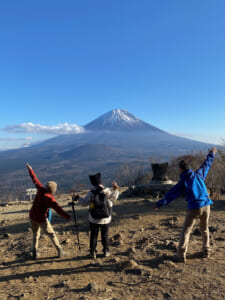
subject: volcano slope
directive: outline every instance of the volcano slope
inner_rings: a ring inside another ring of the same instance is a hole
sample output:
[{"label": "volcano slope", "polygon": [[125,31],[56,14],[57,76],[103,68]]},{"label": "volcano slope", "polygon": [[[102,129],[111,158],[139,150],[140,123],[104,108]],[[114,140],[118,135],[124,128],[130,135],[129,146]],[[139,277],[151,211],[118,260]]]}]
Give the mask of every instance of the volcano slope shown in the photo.
[{"label": "volcano slope", "polygon": [[[0,208],[1,235],[0,242],[1,257],[0,262],[0,299],[85,299],[89,300],[100,299],[133,299],[176,300],[225,299],[225,258],[224,254],[225,246],[225,221],[224,214],[225,204],[224,200],[215,201],[211,215],[210,226],[212,249],[212,256],[208,259],[202,259],[200,254],[201,246],[201,240],[197,226],[194,230],[190,240],[189,253],[186,264],[173,262],[173,257],[176,253],[176,248],[184,218],[186,204],[184,200],[179,199],[157,212],[153,212],[154,200],[149,198],[129,198],[119,200],[114,207],[113,220],[110,230],[111,244],[111,257],[105,258],[101,257],[101,242],[98,243],[99,257],[94,261],[87,258],[89,239],[88,233],[87,208],[77,207],[77,212],[79,220],[80,238],[82,249],[78,251],[73,223],[54,215],[53,225],[57,232],[59,239],[68,255],[66,258],[56,259],[56,251],[48,238],[44,236],[40,238],[40,246],[41,258],[36,261],[30,260],[29,255],[32,234],[29,228],[28,212],[30,204],[14,205]],[[61,195],[58,199],[59,203],[71,214],[71,207],[67,204],[72,198],[68,195]]]},{"label": "volcano slope", "polygon": [[[98,172],[104,173],[105,183],[110,184],[123,165],[128,165],[137,164],[140,166],[145,165],[149,169],[149,160],[160,162],[168,161],[173,157],[202,151],[207,153],[208,149],[212,148],[212,145],[176,136],[153,126],[139,119],[125,110],[119,109],[115,109],[102,115],[84,126],[84,130],[78,134],[68,134],[60,135],[28,147],[0,152],[0,188],[1,192],[0,197],[0,201],[3,201],[14,193],[18,199],[23,199],[25,189],[30,188],[30,181],[27,180],[27,174],[24,170],[24,166],[28,161],[35,170],[42,181],[52,180],[57,182],[63,192],[69,191],[75,182],[89,183],[87,174]],[[122,184],[127,184],[126,177]]]}]

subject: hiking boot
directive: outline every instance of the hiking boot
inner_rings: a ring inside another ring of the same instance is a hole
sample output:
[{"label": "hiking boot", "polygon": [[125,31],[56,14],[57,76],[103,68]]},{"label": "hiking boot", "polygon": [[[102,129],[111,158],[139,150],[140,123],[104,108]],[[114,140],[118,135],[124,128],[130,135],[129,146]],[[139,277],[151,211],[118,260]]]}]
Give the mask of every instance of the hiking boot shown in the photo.
[{"label": "hiking boot", "polygon": [[203,258],[209,258],[211,253],[209,252],[212,252],[208,249],[204,250],[203,251]]},{"label": "hiking boot", "polygon": [[186,261],[186,257],[184,256],[176,256],[174,259],[175,262],[180,263],[185,263]]},{"label": "hiking boot", "polygon": [[110,256],[110,252],[109,251],[105,251],[104,253],[104,257],[109,257]]},{"label": "hiking boot", "polygon": [[97,256],[97,253],[95,252],[91,252],[90,254],[90,258],[96,260]]},{"label": "hiking boot", "polygon": [[62,258],[67,256],[67,253],[61,249],[61,250],[58,251],[58,258]]},{"label": "hiking boot", "polygon": [[32,259],[35,260],[39,258],[39,252],[38,254],[37,250],[34,249],[32,252]]}]

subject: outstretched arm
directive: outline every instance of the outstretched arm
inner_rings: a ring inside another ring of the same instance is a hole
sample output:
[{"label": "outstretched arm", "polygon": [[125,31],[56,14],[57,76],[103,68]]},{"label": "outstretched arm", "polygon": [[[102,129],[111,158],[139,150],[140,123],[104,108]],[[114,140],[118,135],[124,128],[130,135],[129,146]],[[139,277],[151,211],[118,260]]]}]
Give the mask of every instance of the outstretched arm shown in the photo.
[{"label": "outstretched arm", "polygon": [[162,200],[160,200],[156,203],[156,207],[158,208],[164,205],[166,205],[168,204],[180,196],[180,195],[184,190],[185,188],[184,183],[181,179],[165,196]]},{"label": "outstretched arm", "polygon": [[197,174],[203,178],[203,180],[205,180],[209,171],[210,168],[215,158],[215,155],[217,151],[217,150],[215,147],[213,148],[212,149],[207,156],[206,160],[204,162],[201,166],[196,172],[196,174]]},{"label": "outstretched arm", "polygon": [[119,186],[114,180],[112,183],[112,189],[107,188],[106,190],[105,188],[105,193],[107,198],[113,201],[116,201],[118,198],[120,193],[119,192]]},{"label": "outstretched arm", "polygon": [[67,214],[59,204],[55,201],[54,197],[50,198],[51,197],[46,197],[45,200],[46,201],[48,202],[50,208],[54,209],[59,215],[68,220],[70,220],[70,215]]},{"label": "outstretched arm", "polygon": [[85,197],[81,197],[78,195],[74,196],[76,197],[76,200],[74,201],[78,201],[82,206],[86,206],[90,204],[91,200],[93,197],[93,196],[92,192],[88,192],[88,193]]},{"label": "outstretched arm", "polygon": [[29,172],[31,178],[37,189],[42,188],[43,186],[42,184],[37,177],[31,166],[27,163],[26,166]]}]

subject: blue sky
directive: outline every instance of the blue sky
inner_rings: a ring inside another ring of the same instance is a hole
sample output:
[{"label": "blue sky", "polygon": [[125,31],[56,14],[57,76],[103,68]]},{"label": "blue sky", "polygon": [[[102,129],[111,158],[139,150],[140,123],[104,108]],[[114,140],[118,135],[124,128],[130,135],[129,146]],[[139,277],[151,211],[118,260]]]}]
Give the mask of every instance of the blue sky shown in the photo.
[{"label": "blue sky", "polygon": [[[169,132],[205,141],[220,142],[225,135],[225,0],[191,0],[186,1],[174,0],[126,0],[100,0],[61,1],[56,0],[20,1],[0,1],[0,98],[1,102],[0,135],[0,149],[16,147],[45,138],[48,138],[57,133],[56,126],[67,122],[66,129],[72,124],[83,125],[102,114],[114,108],[123,108],[152,124]],[[20,128],[20,132],[9,132],[4,129],[8,126]],[[21,124],[31,122],[33,127],[28,125],[29,131],[21,128]],[[48,130],[37,130],[44,127]]]}]

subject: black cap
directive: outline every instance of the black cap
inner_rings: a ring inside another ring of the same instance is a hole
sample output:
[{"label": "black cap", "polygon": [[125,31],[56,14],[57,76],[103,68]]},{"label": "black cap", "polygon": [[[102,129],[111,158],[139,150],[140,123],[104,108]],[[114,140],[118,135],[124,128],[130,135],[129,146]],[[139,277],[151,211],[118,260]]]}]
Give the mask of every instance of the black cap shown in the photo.
[{"label": "black cap", "polygon": [[97,186],[101,184],[102,184],[101,175],[101,173],[98,173],[94,175],[89,175],[89,177],[90,181],[93,186]]}]

